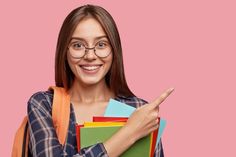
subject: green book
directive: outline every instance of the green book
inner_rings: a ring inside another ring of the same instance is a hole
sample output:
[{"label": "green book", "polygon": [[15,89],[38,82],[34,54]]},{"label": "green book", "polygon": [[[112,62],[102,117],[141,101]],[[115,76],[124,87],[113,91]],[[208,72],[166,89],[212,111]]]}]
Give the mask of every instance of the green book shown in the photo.
[{"label": "green book", "polygon": [[[97,143],[103,142],[110,138],[113,134],[121,128],[121,126],[104,126],[99,127],[84,127],[80,128],[80,144],[81,148],[87,147]],[[149,135],[139,140],[134,144],[127,150],[120,156],[122,157],[148,157],[150,156],[151,138],[151,134],[149,134]],[[124,143],[126,142],[125,140]]]}]

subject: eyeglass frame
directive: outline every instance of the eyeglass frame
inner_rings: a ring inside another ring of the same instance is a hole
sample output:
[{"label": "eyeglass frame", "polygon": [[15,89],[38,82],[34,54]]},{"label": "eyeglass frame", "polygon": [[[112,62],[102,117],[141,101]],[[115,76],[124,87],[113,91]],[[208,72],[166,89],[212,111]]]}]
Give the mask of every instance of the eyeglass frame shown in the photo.
[{"label": "eyeglass frame", "polygon": [[75,56],[71,55],[70,48],[73,43],[71,43],[68,45],[68,49],[70,56],[71,56],[74,58],[79,59],[84,58],[84,56],[90,51],[88,50],[93,50],[94,54],[99,58],[104,58],[108,57],[111,53],[112,52],[112,48],[109,42],[105,41],[109,44],[109,46],[111,49],[107,56],[103,57],[98,56],[96,53],[96,49],[95,49],[97,45],[100,41],[99,41],[97,42],[96,42],[94,47],[90,48],[91,47],[86,47],[84,43],[82,42],[81,42],[83,45],[85,49],[84,51],[84,55],[81,57],[74,57]]}]

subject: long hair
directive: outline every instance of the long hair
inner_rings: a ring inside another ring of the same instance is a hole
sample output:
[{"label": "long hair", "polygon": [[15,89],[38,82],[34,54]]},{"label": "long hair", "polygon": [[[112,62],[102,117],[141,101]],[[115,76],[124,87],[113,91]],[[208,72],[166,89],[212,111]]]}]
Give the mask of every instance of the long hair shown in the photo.
[{"label": "long hair", "polygon": [[119,33],[116,25],[111,15],[103,8],[99,6],[91,5],[85,5],[75,9],[67,16],[62,25],[58,38],[56,50],[55,65],[55,80],[56,86],[63,87],[68,90],[72,85],[75,77],[69,66],[67,61],[67,57],[66,52],[67,54],[68,45],[71,39],[72,35],[78,24],[82,20],[87,17],[91,17],[95,19],[100,23],[108,37],[109,42],[110,41],[113,53],[113,61],[110,69],[105,77],[106,83],[110,89],[114,92],[117,97],[117,95],[130,96],[134,96],[134,95],[129,88],[126,81],[124,71],[123,59],[122,52],[122,48]]}]

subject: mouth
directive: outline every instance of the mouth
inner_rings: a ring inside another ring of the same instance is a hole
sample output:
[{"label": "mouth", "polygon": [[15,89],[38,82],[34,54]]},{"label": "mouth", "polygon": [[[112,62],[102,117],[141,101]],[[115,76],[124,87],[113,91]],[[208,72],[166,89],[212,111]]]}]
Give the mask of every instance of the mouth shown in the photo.
[{"label": "mouth", "polygon": [[102,65],[102,64],[97,65],[99,64],[95,65],[79,65],[83,71],[84,71],[88,73],[96,73]]}]

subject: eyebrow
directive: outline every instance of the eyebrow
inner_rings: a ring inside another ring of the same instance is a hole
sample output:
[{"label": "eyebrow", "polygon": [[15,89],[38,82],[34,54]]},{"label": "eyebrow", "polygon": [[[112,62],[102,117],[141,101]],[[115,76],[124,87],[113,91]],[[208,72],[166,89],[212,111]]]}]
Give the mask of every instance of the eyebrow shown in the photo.
[{"label": "eyebrow", "polygon": [[[86,42],[86,39],[79,37],[71,37],[71,40],[75,39],[77,40],[81,40],[85,42]],[[101,36],[95,37],[94,40],[96,41],[102,38],[107,38],[107,39],[109,38],[105,35],[103,35]]]}]

